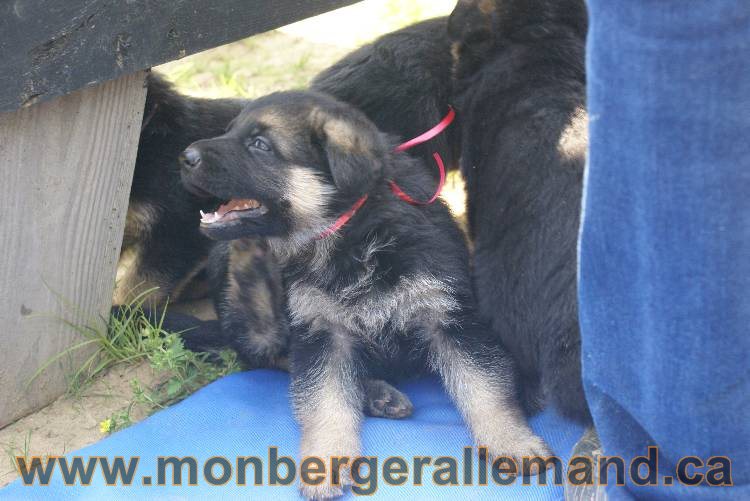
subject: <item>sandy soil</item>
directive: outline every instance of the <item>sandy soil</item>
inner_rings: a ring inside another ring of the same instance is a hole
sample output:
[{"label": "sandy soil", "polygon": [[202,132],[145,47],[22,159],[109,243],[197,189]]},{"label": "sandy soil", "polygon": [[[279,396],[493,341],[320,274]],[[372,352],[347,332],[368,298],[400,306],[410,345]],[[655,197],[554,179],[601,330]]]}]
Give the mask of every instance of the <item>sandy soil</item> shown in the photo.
[{"label": "sandy soil", "polygon": [[[116,367],[95,382],[79,397],[64,396],[45,408],[16,422],[0,431],[0,450],[3,454],[0,458],[0,487],[16,479],[17,475],[10,456],[18,455],[27,457],[59,455],[81,448],[96,442],[105,436],[99,429],[99,423],[127,406],[132,398],[131,380],[136,379],[145,385],[151,386],[158,383],[158,378],[146,362],[136,365]],[[136,410],[134,419],[139,420],[145,417]],[[28,441],[28,449],[24,446]]]},{"label": "sandy soil", "polygon": [[[153,387],[161,383],[160,376],[151,369],[146,361],[135,365],[126,365],[115,367],[98,379],[79,396],[63,396],[47,407],[0,430],[0,487],[12,482],[17,476],[12,457],[17,455],[31,457],[61,455],[95,443],[107,435],[100,430],[100,423],[129,405],[133,396],[131,381],[137,380],[145,387]],[[215,318],[215,312],[209,300],[174,305],[172,310],[192,315],[205,320]],[[136,407],[131,415],[133,422],[137,422],[146,417],[144,410]]]}]

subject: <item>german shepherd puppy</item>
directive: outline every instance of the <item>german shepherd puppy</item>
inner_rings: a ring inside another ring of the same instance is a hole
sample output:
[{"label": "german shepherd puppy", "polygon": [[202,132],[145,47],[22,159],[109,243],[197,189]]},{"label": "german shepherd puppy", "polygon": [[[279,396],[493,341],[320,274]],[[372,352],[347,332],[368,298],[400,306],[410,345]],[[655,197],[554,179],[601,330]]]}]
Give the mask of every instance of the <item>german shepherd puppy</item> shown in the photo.
[{"label": "german shepherd puppy", "polygon": [[[171,313],[167,316],[165,328],[177,332],[186,331],[182,336],[188,349],[210,352],[227,347],[236,349],[241,360],[250,367],[286,368],[285,355],[268,357],[253,343],[245,342],[246,338],[263,337],[280,352],[285,353],[288,335],[280,294],[281,280],[278,267],[267,253],[267,246],[261,239],[245,240],[231,260],[222,258],[230,255],[222,248],[202,234],[195,215],[204,207],[219,203],[209,193],[188,192],[182,185],[178,158],[187,145],[197,140],[222,134],[248,101],[229,99],[198,99],[180,95],[162,78],[152,73],[148,79],[148,94],[121,256],[121,274],[113,304],[125,304],[133,294],[157,287],[150,298],[156,305],[169,298],[185,298],[191,295],[212,295],[220,321],[202,322],[192,317]],[[370,416],[398,419],[411,415],[413,407],[407,396],[383,380],[367,380],[364,412]],[[228,283],[234,284],[229,295],[224,287]],[[209,261],[211,251],[217,257]],[[197,284],[208,285],[206,291]]]},{"label": "german shepherd puppy", "polygon": [[[425,207],[405,204],[391,192],[387,180],[394,180],[409,194],[426,199],[436,183],[417,159],[394,151],[396,144],[358,110],[323,94],[299,92],[276,93],[252,102],[232,123],[225,135],[194,143],[183,153],[183,180],[188,189],[220,199],[223,205],[202,217],[201,231],[211,238],[242,249],[245,239],[263,237],[281,268],[290,336],[290,360],[293,406],[302,431],[301,457],[358,457],[360,452],[359,430],[366,378],[427,368],[439,374],[479,444],[486,445],[493,456],[547,456],[549,451],[542,439],[534,435],[517,403],[513,362],[478,320],[469,277],[467,246],[447,207],[441,202]],[[301,487],[307,498],[328,498],[342,494],[342,484],[333,475],[333,483]],[[283,347],[259,338],[247,340],[269,355]]]},{"label": "german shepherd puppy", "polygon": [[[113,303],[121,304],[138,292],[158,287],[151,299],[160,304],[168,298],[174,302],[192,295],[207,294],[193,279],[202,274],[211,244],[199,231],[194,216],[196,209],[209,205],[203,197],[185,191],[179,180],[178,155],[193,141],[222,134],[231,120],[238,115],[247,100],[201,99],[180,95],[163,79],[152,73],[148,80],[148,94],[120,263],[120,273]],[[416,24],[387,35],[353,52],[314,79],[311,87],[359,107],[384,131],[405,139],[414,137],[436,125],[447,112],[452,81],[450,47],[447,35],[447,18],[438,18]],[[415,147],[411,153],[422,157],[432,165],[432,153],[438,151],[449,168],[457,165],[458,139],[457,128],[452,127],[428,144]],[[259,277],[266,271],[274,273],[265,262],[258,270]],[[251,312],[250,317],[271,317],[261,312]],[[263,253],[262,246],[251,251],[257,255]]]},{"label": "german shepherd puppy", "polygon": [[588,18],[584,0],[461,0],[450,17],[449,28],[455,60],[455,103],[463,123],[462,169],[467,182],[469,230],[475,246],[473,277],[480,310],[519,363],[527,406],[531,411],[551,402],[568,417],[588,422],[590,418],[582,386],[576,283],[576,250],[587,139],[587,118],[585,96],[585,42]]},{"label": "german shepherd puppy", "polygon": [[[235,348],[243,361],[251,367],[283,366],[285,357],[277,352],[288,340],[279,270],[262,239],[246,240],[230,254],[225,244],[217,244],[209,261],[208,256],[214,244],[200,233],[195,214],[200,208],[218,203],[206,193],[191,193],[184,189],[180,180],[177,157],[189,144],[201,138],[219,136],[249,101],[232,99],[210,100],[179,95],[162,77],[152,73],[148,80],[148,93],[114,300],[114,304],[123,304],[137,292],[158,288],[151,297],[155,304],[208,294],[202,284],[208,284],[221,323],[203,322],[194,330],[196,320],[171,313],[168,319],[174,330],[192,329],[183,335],[187,347],[199,351],[211,351],[229,346]],[[419,23],[385,36],[349,55],[316,78],[312,86],[358,106],[386,131],[403,138],[413,137],[438,123],[447,110],[451,81],[451,61],[447,36],[447,17]],[[384,381],[372,380],[367,383],[366,413],[371,416],[401,418],[411,414],[412,406],[407,397]],[[453,127],[443,135],[410,151],[432,162],[432,151],[439,151],[449,167],[457,164],[457,136]],[[260,349],[261,344],[244,341],[253,338],[266,338],[274,357]],[[226,283],[234,284],[229,295],[223,287]]]}]

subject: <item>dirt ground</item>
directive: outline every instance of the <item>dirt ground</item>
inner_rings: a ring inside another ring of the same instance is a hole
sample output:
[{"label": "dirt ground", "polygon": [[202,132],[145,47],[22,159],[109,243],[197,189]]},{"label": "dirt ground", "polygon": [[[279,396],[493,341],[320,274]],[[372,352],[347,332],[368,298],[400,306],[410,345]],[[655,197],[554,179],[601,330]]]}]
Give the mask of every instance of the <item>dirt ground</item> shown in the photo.
[{"label": "dirt ground", "polygon": [[[161,377],[145,361],[134,365],[120,365],[110,370],[79,395],[61,397],[50,405],[0,430],[0,487],[8,484],[18,476],[13,464],[13,456],[42,457],[60,455],[88,446],[107,436],[100,428],[100,422],[127,407],[132,401],[131,381],[136,380],[145,387],[153,387],[161,382]],[[194,303],[173,306],[174,310],[193,315],[205,320],[215,318],[213,307],[207,300]],[[135,406],[131,417],[134,423],[146,417],[144,410]]]},{"label": "dirt ground", "polygon": [[[61,455],[97,442],[104,436],[99,427],[102,420],[128,405],[132,396],[130,380],[137,379],[144,384],[156,384],[156,376],[145,361],[139,365],[120,366],[110,371],[78,397],[63,396],[47,407],[16,422],[0,431],[0,447],[4,457],[0,457],[0,486],[4,486],[16,478],[17,474],[12,462],[12,456],[39,457]],[[145,416],[136,414],[135,419],[141,419]]]},{"label": "dirt ground", "polygon": [[[222,97],[239,96],[252,98],[277,90],[305,87],[312,77],[352,49],[385,33],[421,19],[447,14],[455,4],[455,0],[368,0],[357,5],[286,27],[282,29],[235,43],[167,64],[157,69],[177,84],[182,92],[205,97]],[[65,454],[101,440],[106,434],[100,430],[100,422],[126,407],[132,400],[131,380],[136,379],[145,386],[157,385],[160,377],[145,362],[135,365],[114,367],[77,397],[63,396],[47,407],[0,430],[0,488],[17,478],[13,456],[48,456]],[[463,189],[459,179],[452,178],[444,196],[460,216],[463,205]],[[212,308],[205,303],[183,306],[183,310],[207,319],[213,315]],[[132,417],[135,422],[145,416],[137,409]]]}]

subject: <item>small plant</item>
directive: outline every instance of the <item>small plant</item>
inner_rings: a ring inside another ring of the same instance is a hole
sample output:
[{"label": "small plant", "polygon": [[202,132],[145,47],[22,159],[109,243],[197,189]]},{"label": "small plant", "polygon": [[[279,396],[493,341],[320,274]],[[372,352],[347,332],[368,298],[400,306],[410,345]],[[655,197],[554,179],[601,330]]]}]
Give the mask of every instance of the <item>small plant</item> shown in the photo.
[{"label": "small plant", "polygon": [[86,339],[47,361],[37,372],[32,380],[56,361],[79,350],[93,346],[96,350],[70,377],[69,393],[76,395],[97,377],[114,366],[122,364],[134,364],[146,361],[156,373],[160,382],[152,387],[146,387],[135,379],[131,381],[132,397],[128,406],[99,423],[102,433],[110,433],[127,427],[134,423],[133,412],[136,408],[148,414],[181,400],[214,380],[239,370],[235,352],[227,350],[217,354],[196,353],[185,348],[179,333],[169,332],[163,329],[166,307],[155,318],[148,315],[144,307],[154,290],[149,290],[137,295],[130,304],[120,307],[116,314],[111,315],[105,326],[78,326],[65,322]]},{"label": "small plant", "polygon": [[3,445],[3,448],[10,465],[13,470],[20,474],[20,472],[16,457],[23,457],[27,464],[29,464],[30,460],[31,430],[29,431],[24,438],[24,442],[22,446],[18,446],[13,442]]}]

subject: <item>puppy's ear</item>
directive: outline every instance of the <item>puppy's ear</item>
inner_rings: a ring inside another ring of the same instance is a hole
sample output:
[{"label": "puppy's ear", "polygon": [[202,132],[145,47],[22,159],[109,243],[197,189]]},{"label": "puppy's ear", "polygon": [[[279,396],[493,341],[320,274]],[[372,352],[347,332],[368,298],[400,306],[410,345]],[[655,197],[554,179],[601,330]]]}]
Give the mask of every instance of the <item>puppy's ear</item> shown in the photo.
[{"label": "puppy's ear", "polygon": [[364,120],[331,114],[323,110],[317,109],[310,114],[316,141],[322,146],[334,183],[340,192],[360,195],[366,193],[375,182],[382,176],[384,145],[376,128]]}]

